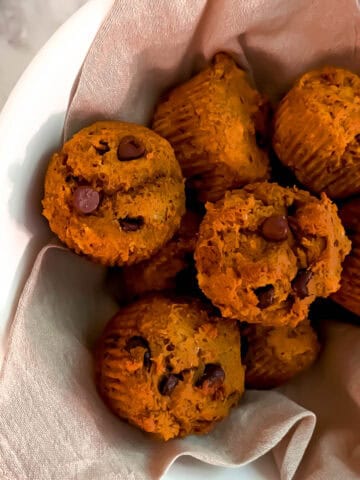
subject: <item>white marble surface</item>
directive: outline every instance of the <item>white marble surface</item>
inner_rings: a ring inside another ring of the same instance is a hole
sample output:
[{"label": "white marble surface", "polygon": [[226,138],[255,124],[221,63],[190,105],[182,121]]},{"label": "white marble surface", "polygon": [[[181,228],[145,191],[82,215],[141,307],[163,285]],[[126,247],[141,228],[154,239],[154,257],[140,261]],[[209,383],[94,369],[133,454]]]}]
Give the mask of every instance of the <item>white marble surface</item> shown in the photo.
[{"label": "white marble surface", "polygon": [[60,25],[74,12],[88,0],[0,0],[0,111],[11,90],[19,77],[36,53]]}]

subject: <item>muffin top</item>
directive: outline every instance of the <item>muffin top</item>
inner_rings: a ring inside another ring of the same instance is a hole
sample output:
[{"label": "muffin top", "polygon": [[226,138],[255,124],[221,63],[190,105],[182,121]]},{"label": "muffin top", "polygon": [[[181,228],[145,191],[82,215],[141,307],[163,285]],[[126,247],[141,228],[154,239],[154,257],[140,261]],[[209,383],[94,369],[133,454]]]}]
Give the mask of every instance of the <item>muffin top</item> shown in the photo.
[{"label": "muffin top", "polygon": [[181,218],[185,209],[184,183],[179,165],[168,142],[150,130],[142,126],[121,122],[110,121],[96,123],[82,130],[66,143],[59,152],[53,155],[46,174],[43,215],[49,220],[50,227],[67,246],[105,265],[116,265],[131,264],[150,257],[168,241],[179,227]]},{"label": "muffin top", "polygon": [[151,432],[164,440],[193,433],[206,433],[214,426],[215,422],[225,417],[229,412],[230,407],[236,404],[244,389],[244,370],[241,364],[239,330],[236,322],[219,319],[207,308],[200,301],[157,294],[145,297],[119,311],[106,327],[98,346],[97,363],[97,380],[100,392],[107,403],[114,412],[146,431]]},{"label": "muffin top", "polygon": [[226,190],[244,185],[253,181],[266,180],[269,175],[269,159],[263,143],[267,135],[269,109],[267,102],[256,89],[251,86],[250,78],[245,71],[238,67],[233,59],[228,55],[221,53],[214,57],[212,64],[187,82],[171,90],[158,104],[153,118],[153,129],[169,141],[173,147],[189,187],[196,192],[200,201],[220,199]]},{"label": "muffin top", "polygon": [[268,326],[295,325],[306,318],[309,306],[317,296],[325,297],[338,289],[341,272],[341,263],[351,247],[338,216],[336,206],[323,194],[319,199],[302,190],[281,187],[274,183],[258,183],[227,193],[223,199],[214,204],[207,203],[207,212],[201,225],[195,255],[199,285],[205,294],[221,311],[223,316]]},{"label": "muffin top", "polygon": [[344,198],[352,195],[360,191],[360,77],[350,71],[334,67],[325,67],[307,73],[300,78],[280,103],[274,119],[274,133],[273,142],[274,148],[281,161],[292,169],[300,182],[314,192],[324,191],[332,198]]}]

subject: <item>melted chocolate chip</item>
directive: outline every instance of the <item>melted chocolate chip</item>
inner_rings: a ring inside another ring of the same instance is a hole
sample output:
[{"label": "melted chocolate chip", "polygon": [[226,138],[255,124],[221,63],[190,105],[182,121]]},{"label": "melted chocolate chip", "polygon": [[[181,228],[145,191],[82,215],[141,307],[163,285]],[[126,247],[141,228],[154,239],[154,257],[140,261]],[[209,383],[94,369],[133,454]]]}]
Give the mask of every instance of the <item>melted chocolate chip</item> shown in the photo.
[{"label": "melted chocolate chip", "polygon": [[289,228],[288,222],[286,216],[275,215],[274,216],[268,217],[263,223],[261,227],[261,232],[263,237],[268,240],[273,241],[281,241],[286,240],[288,236]]},{"label": "melted chocolate chip", "polygon": [[103,155],[108,152],[110,151],[110,147],[109,147],[108,143],[102,140],[99,141],[99,146],[94,146],[94,147],[96,151],[99,155]]},{"label": "melted chocolate chip", "polygon": [[303,269],[299,270],[296,276],[292,282],[292,287],[295,293],[298,297],[302,299],[308,296],[309,295],[307,286],[312,276],[313,275],[311,270],[310,270]]},{"label": "melted chocolate chip", "polygon": [[160,381],[158,387],[160,394],[164,396],[167,396],[171,394],[177,385],[179,381],[179,378],[175,375],[171,374],[167,376],[164,376]]},{"label": "melted chocolate chip", "polygon": [[274,300],[275,289],[272,285],[268,285],[266,286],[257,288],[254,293],[255,293],[259,301],[257,305],[259,309],[264,309],[268,307],[273,304]]},{"label": "melted chocolate chip", "polygon": [[117,152],[117,156],[120,161],[128,161],[132,160],[137,159],[144,156],[146,152],[145,148],[143,144],[140,140],[133,136],[125,136],[120,142]]},{"label": "melted chocolate chip", "polygon": [[149,371],[151,367],[152,362],[151,361],[151,352],[148,341],[142,337],[140,336],[134,336],[127,340],[125,348],[129,353],[132,349],[139,347],[143,348],[146,350],[144,354],[143,361],[144,367]]},{"label": "melted chocolate chip", "polygon": [[197,381],[195,386],[200,387],[206,382],[212,386],[216,387],[221,386],[225,379],[225,373],[223,369],[220,365],[210,363],[205,365],[204,373]]},{"label": "melted chocolate chip", "polygon": [[140,229],[144,224],[144,219],[141,215],[137,217],[127,217],[118,220],[122,230],[126,232],[134,232]]},{"label": "melted chocolate chip", "polygon": [[100,201],[100,197],[98,192],[92,188],[87,186],[80,186],[74,191],[73,198],[73,205],[76,210],[80,213],[86,214],[90,214],[96,210],[98,206]]}]

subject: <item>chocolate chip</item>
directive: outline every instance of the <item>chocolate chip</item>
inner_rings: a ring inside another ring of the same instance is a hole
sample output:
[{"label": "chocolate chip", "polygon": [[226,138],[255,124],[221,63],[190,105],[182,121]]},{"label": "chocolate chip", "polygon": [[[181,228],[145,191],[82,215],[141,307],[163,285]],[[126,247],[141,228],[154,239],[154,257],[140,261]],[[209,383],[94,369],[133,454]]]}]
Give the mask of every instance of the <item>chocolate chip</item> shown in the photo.
[{"label": "chocolate chip", "polygon": [[99,155],[103,155],[108,152],[110,151],[110,147],[109,147],[108,143],[102,140],[99,141],[99,146],[94,146],[94,147],[96,151]]},{"label": "chocolate chip", "polygon": [[89,214],[96,210],[98,206],[100,201],[100,197],[98,192],[92,188],[87,186],[79,186],[75,191],[73,195],[73,204],[76,210],[80,213]]},{"label": "chocolate chip", "polygon": [[201,387],[206,381],[212,386],[219,387],[224,381],[225,377],[225,373],[220,365],[210,363],[205,365],[204,373],[197,381],[195,387]]},{"label": "chocolate chip", "polygon": [[179,378],[175,375],[171,374],[167,376],[164,376],[160,381],[158,387],[160,394],[164,396],[169,395],[171,394],[177,385],[179,381]]},{"label": "chocolate chip", "polygon": [[308,296],[309,295],[307,286],[312,276],[313,275],[311,270],[302,269],[300,270],[299,270],[296,276],[292,282],[292,287],[297,296],[302,299]]},{"label": "chocolate chip", "polygon": [[268,240],[273,241],[282,241],[287,239],[289,230],[287,219],[285,216],[275,215],[274,216],[268,217],[263,223],[261,227],[261,232],[263,237]]},{"label": "chocolate chip", "polygon": [[120,219],[118,220],[122,230],[126,232],[134,232],[140,229],[144,224],[144,219],[141,215],[137,217],[125,217],[124,219]]},{"label": "chocolate chip", "polygon": [[145,148],[143,144],[140,140],[133,136],[125,136],[120,142],[117,152],[117,156],[120,161],[127,161],[140,158],[140,157],[144,156],[145,152]]},{"label": "chocolate chip", "polygon": [[257,288],[254,292],[256,295],[259,301],[257,305],[259,309],[264,309],[268,307],[273,304],[274,300],[275,289],[272,285],[268,285],[266,286]]},{"label": "chocolate chip", "polygon": [[139,347],[143,348],[146,350],[144,354],[143,360],[144,366],[149,371],[152,363],[151,360],[151,353],[149,344],[147,340],[140,336],[134,336],[127,340],[125,348],[129,353],[132,349]]}]

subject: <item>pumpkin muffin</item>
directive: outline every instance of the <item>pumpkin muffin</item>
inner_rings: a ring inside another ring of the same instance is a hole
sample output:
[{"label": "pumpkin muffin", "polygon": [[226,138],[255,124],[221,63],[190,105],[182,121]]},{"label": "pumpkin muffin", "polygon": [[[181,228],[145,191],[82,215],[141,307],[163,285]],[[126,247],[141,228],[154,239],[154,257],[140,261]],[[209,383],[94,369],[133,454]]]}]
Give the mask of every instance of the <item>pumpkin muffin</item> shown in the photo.
[{"label": "pumpkin muffin", "polygon": [[295,326],[307,317],[309,307],[316,297],[327,297],[339,288],[343,260],[351,247],[337,213],[337,208],[323,193],[319,199],[302,190],[281,187],[273,182],[247,185],[244,189],[227,193],[223,199],[214,204],[206,204],[207,212],[201,224],[195,254],[199,286],[212,303],[219,308],[223,316],[266,326]]},{"label": "pumpkin muffin", "polygon": [[[180,229],[168,243],[156,254],[149,259],[133,265],[122,268],[117,268],[109,274],[113,277],[108,280],[116,285],[111,285],[111,289],[118,301],[122,303],[136,298],[148,292],[155,291],[172,290],[179,289],[186,290],[195,282],[189,282],[190,271],[193,271],[193,257],[201,216],[191,211],[187,211],[181,221]],[[182,284],[186,281],[186,285]]]},{"label": "pumpkin muffin", "polygon": [[173,89],[158,105],[153,120],[153,129],[171,143],[181,167],[189,188],[196,191],[200,201],[214,201],[222,197],[226,190],[244,185],[248,183],[269,178],[269,160],[263,142],[267,135],[268,105],[258,92],[251,87],[249,77],[228,55],[222,53],[215,56],[211,65],[186,83]]},{"label": "pumpkin muffin", "polygon": [[82,130],[66,143],[59,152],[54,154],[50,162],[45,179],[45,191],[43,203],[43,214],[48,220],[52,231],[70,248],[104,265],[121,265],[132,264],[148,258],[162,247],[176,232],[185,209],[184,183],[179,165],[168,142],[143,126],[114,121],[96,123]]},{"label": "pumpkin muffin", "polygon": [[349,71],[334,67],[327,67],[312,71],[302,76],[281,102],[274,119],[274,129],[273,146],[281,161],[293,171],[300,182],[314,192],[326,192],[330,198],[343,198],[360,192],[360,77]]},{"label": "pumpkin muffin", "polygon": [[227,416],[231,407],[237,404],[244,390],[244,370],[241,361],[239,329],[236,322],[216,318],[197,300],[174,298],[152,294],[122,309],[107,325],[98,346],[96,366],[98,388],[104,400],[115,414],[142,429],[164,440],[194,434],[204,434],[211,430],[217,422]]},{"label": "pumpkin muffin", "polygon": [[352,249],[350,255],[345,259],[341,281],[341,287],[332,297],[337,303],[359,316],[360,316],[360,200],[359,198],[346,203],[340,211],[340,217],[352,242]]},{"label": "pumpkin muffin", "polygon": [[254,389],[266,389],[279,386],[292,378],[309,367],[315,361],[320,349],[316,334],[311,326],[309,320],[304,320],[294,328],[284,327],[273,328],[256,325],[244,325],[241,329],[242,344],[247,346],[242,356],[245,367],[245,384],[247,388]]}]

